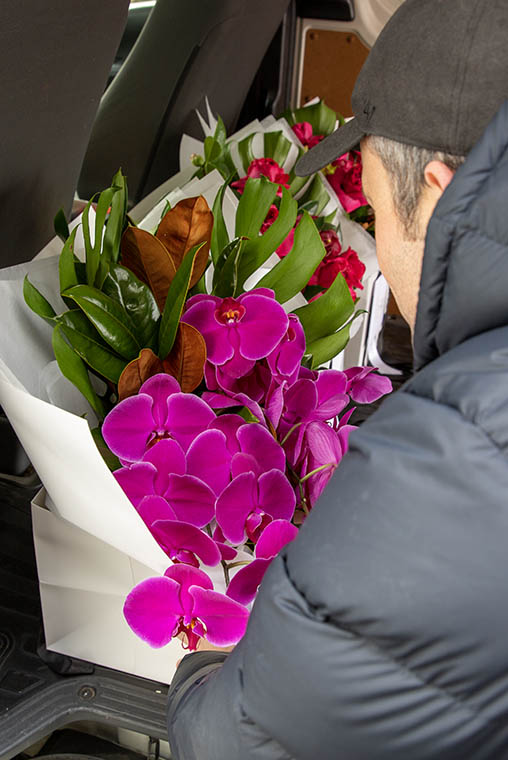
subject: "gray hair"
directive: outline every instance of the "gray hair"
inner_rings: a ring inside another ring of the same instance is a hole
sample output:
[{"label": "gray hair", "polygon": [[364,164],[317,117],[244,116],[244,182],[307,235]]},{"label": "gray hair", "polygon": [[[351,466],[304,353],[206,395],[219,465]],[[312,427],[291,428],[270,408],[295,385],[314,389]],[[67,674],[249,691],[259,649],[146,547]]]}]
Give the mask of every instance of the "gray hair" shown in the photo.
[{"label": "gray hair", "polygon": [[466,157],[443,152],[424,149],[375,135],[368,135],[368,146],[376,152],[393,182],[392,193],[395,208],[408,240],[418,240],[424,236],[424,232],[419,229],[417,214],[419,202],[425,183],[424,169],[431,160],[439,160],[455,172],[464,161]]}]

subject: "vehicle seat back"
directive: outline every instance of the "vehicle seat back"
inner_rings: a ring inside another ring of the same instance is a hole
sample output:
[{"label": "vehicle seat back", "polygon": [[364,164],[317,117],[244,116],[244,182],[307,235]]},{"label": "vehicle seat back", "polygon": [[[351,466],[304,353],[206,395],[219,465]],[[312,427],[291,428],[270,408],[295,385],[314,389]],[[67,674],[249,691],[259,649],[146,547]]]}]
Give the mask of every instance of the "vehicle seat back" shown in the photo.
[{"label": "vehicle seat back", "polygon": [[94,126],[78,186],[80,195],[84,198],[107,185],[113,173],[120,167],[127,175],[130,205],[135,204],[179,169],[179,144],[183,131],[199,138],[201,133],[195,109],[203,110],[206,95],[215,113],[222,115],[229,133],[234,128],[247,93],[264,54],[281,22],[290,0],[158,0],[125,64],[104,94]]},{"label": "vehicle seat back", "polygon": [[30,0],[4,0],[0,6],[0,91],[2,95],[2,113],[0,149],[0,266],[4,267],[31,259],[53,236],[53,218],[60,207],[70,214],[75,188],[95,115],[127,17],[128,0],[53,0],[41,3]]}]

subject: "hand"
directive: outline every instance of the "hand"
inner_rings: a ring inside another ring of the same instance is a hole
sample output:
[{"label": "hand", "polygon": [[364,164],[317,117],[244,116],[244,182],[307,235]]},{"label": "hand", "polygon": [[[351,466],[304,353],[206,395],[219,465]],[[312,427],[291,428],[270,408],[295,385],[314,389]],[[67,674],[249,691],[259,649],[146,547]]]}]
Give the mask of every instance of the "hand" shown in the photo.
[{"label": "hand", "polygon": [[[205,639],[201,637],[198,642],[197,647],[195,651],[217,651],[221,652],[230,653],[234,649],[234,645],[226,647],[218,647],[212,644]],[[187,639],[185,633],[181,633],[177,636],[182,642],[187,643]],[[177,663],[176,667],[178,668],[183,658],[181,658]]]}]

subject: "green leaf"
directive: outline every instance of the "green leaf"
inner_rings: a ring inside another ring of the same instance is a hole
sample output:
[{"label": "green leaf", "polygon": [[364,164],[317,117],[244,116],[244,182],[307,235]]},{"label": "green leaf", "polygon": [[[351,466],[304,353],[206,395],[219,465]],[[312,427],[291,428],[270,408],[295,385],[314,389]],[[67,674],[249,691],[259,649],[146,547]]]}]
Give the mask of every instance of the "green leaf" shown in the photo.
[{"label": "green leaf", "polygon": [[[239,269],[239,286],[243,286],[247,278],[257,270],[287,237],[295,223],[297,215],[297,203],[286,188],[282,188],[282,197],[277,219],[266,231],[262,236],[256,235],[251,239],[246,241],[243,247]],[[249,180],[249,182],[259,182],[259,180]]]},{"label": "green leaf", "polygon": [[312,215],[315,215],[317,208],[318,204],[317,201],[309,201],[300,205],[299,204],[298,211],[299,213],[303,213],[305,211]]},{"label": "green leaf", "polygon": [[57,236],[64,242],[66,241],[69,236],[69,229],[66,217],[64,212],[61,207],[54,218],[54,229]]},{"label": "green leaf", "polygon": [[104,440],[100,428],[96,427],[91,430],[92,437],[104,461],[109,469],[113,471],[120,469],[121,465],[120,461],[110,450]]},{"label": "green leaf", "polygon": [[229,242],[229,238],[223,215],[223,203],[224,195],[229,184],[230,180],[228,180],[221,187],[215,198],[212,211],[214,219],[214,223],[212,231],[211,242],[211,255],[212,261],[215,266],[221,252]]},{"label": "green leaf", "polygon": [[351,326],[356,318],[366,312],[363,310],[357,311],[352,319],[338,331],[327,336],[319,339],[307,345],[306,352],[306,356],[311,356],[311,369],[315,369],[328,362],[339,354],[346,346],[349,341]]},{"label": "green leaf", "polygon": [[220,158],[222,151],[221,145],[216,141],[214,137],[209,136],[205,138],[204,145],[205,164],[210,163],[219,158]]},{"label": "green leaf", "polygon": [[68,327],[77,331],[104,348],[108,348],[108,344],[104,341],[94,326],[83,312],[78,307],[62,313],[56,317],[57,323],[64,329]]},{"label": "green leaf", "polygon": [[238,270],[242,247],[245,238],[235,238],[222,252],[214,272],[212,293],[222,298],[230,296],[233,297],[237,295],[239,284],[239,279]]},{"label": "green leaf", "polygon": [[104,227],[107,215],[110,208],[115,189],[111,187],[100,193],[96,209],[95,225],[94,248],[95,252],[99,256],[102,250]]},{"label": "green leaf", "polygon": [[119,257],[121,238],[126,222],[127,200],[127,186],[126,179],[120,170],[119,170],[112,180],[112,187],[114,194],[111,203],[111,209],[104,234],[103,241],[103,254],[108,261],[117,262]]},{"label": "green leaf", "polygon": [[110,267],[110,262],[106,261],[104,256],[100,256],[99,263],[95,279],[95,287],[102,291],[104,282],[109,273]]},{"label": "green leaf", "polygon": [[87,284],[86,265],[85,263],[80,261],[75,257],[75,270],[78,280],[78,284]]},{"label": "green leaf", "polygon": [[59,274],[60,290],[61,292],[79,283],[75,265],[74,246],[75,239],[78,228],[75,227],[65,243],[59,258]]},{"label": "green leaf", "polygon": [[308,122],[312,125],[314,135],[330,135],[335,129],[337,114],[331,109],[322,100],[317,103],[309,106],[302,107],[293,111],[289,117],[292,125],[297,123]]},{"label": "green leaf", "polygon": [[135,330],[125,309],[115,300],[95,288],[85,285],[77,285],[64,292],[65,297],[72,299],[82,310],[95,327],[101,336],[114,351],[122,357],[129,360],[136,358],[141,347],[135,336]]},{"label": "green leaf", "polygon": [[296,176],[291,180],[289,189],[292,195],[294,196],[300,192],[309,180],[309,177],[302,177]]},{"label": "green leaf", "polygon": [[347,284],[343,275],[339,273],[330,287],[323,295],[314,301],[295,310],[295,314],[300,318],[305,332],[307,345],[334,332],[350,318],[354,310],[354,304]]},{"label": "green leaf", "polygon": [[305,185],[309,181],[309,177],[300,177],[295,174],[295,167],[298,161],[305,153],[306,149],[300,147],[298,150],[298,154],[297,161],[295,161],[295,164],[289,173],[290,181],[290,191],[293,196],[300,192]]},{"label": "green leaf", "polygon": [[316,285],[307,286],[304,290],[303,294],[307,301],[309,301],[317,295],[323,292],[323,287]]},{"label": "green leaf", "polygon": [[222,119],[219,115],[217,118],[217,125],[214,134],[214,138],[218,144],[222,147],[224,147],[226,142],[227,135],[225,126]]},{"label": "green leaf", "polygon": [[199,251],[205,243],[202,243],[195,246],[187,253],[178,269],[169,289],[167,298],[159,329],[159,350],[158,354],[159,358],[164,359],[167,357],[173,347],[191,279],[194,262]]},{"label": "green leaf", "polygon": [[103,292],[118,302],[125,309],[131,320],[136,339],[141,347],[145,347],[155,349],[157,334],[158,322],[160,314],[153,294],[149,287],[138,279],[129,269],[117,264],[113,264],[103,285]]},{"label": "green leaf", "polygon": [[63,375],[76,386],[94,410],[101,421],[104,417],[104,408],[101,400],[97,395],[93,387],[87,370],[83,361],[69,344],[67,343],[62,334],[61,327],[56,325],[53,332],[52,339],[53,350],[59,367]]},{"label": "green leaf", "polygon": [[47,321],[53,323],[56,316],[56,313],[51,305],[43,295],[30,282],[26,274],[23,284],[23,293],[25,302],[33,312]]},{"label": "green leaf", "polygon": [[271,206],[275,199],[278,189],[278,185],[269,181],[264,177],[247,179],[244,190],[239,202],[236,216],[235,237],[244,237],[253,238],[257,236]]},{"label": "green leaf", "polygon": [[317,172],[309,187],[305,192],[303,196],[300,200],[300,204],[316,203],[316,207],[313,213],[316,215],[320,215],[323,210],[326,206],[330,199],[330,196],[325,188],[321,174]]},{"label": "green leaf", "polygon": [[274,290],[277,301],[284,303],[306,287],[308,282],[324,257],[326,252],[318,231],[311,217],[305,211],[295,231],[294,243],[290,253],[278,262],[279,263],[257,283],[257,287],[266,287]]},{"label": "green leaf", "polygon": [[238,175],[236,167],[232,159],[229,146],[227,144],[222,147],[221,155],[211,163],[209,165],[209,171],[213,170],[214,168],[218,170],[224,179],[231,183],[233,178],[237,177]]},{"label": "green leaf", "polygon": [[193,295],[202,294],[207,294],[208,292],[206,286],[206,273],[209,265],[208,263],[207,268],[201,277],[195,285],[190,289],[188,293],[189,297]]},{"label": "green leaf", "polygon": [[97,331],[88,320],[84,313],[79,310],[73,310],[64,313],[57,319],[62,331],[76,353],[96,372],[108,380],[117,384],[121,374],[126,365],[126,360],[120,358],[109,350]]},{"label": "green leaf", "polygon": [[287,157],[292,143],[287,139],[282,131],[275,132],[267,132],[264,136],[264,157],[273,158],[281,167]]},{"label": "green leaf", "polygon": [[252,133],[238,143],[238,150],[239,154],[245,174],[247,174],[250,165],[255,158],[255,157],[252,151],[252,144],[256,133]]},{"label": "green leaf", "polygon": [[331,230],[336,231],[340,238],[340,225],[338,230],[337,227],[333,222],[336,212],[332,211],[329,215],[325,216],[317,216],[314,221],[319,231],[327,231]]},{"label": "green leaf", "polygon": [[257,416],[254,415],[247,407],[243,406],[236,412],[241,417],[248,423],[259,423],[260,421]]}]

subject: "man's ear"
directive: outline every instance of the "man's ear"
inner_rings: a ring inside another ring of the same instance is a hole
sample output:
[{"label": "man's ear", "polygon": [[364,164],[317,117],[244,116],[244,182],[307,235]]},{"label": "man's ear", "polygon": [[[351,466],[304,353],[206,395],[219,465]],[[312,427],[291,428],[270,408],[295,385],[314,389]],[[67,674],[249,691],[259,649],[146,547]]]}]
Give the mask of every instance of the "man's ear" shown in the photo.
[{"label": "man's ear", "polygon": [[439,197],[444,191],[451,181],[455,172],[442,162],[434,159],[427,164],[424,170],[425,181],[427,186]]}]

